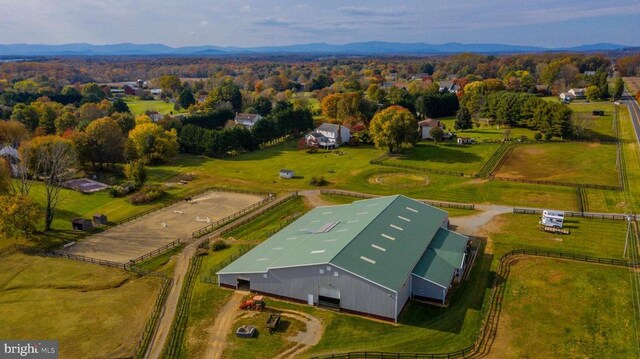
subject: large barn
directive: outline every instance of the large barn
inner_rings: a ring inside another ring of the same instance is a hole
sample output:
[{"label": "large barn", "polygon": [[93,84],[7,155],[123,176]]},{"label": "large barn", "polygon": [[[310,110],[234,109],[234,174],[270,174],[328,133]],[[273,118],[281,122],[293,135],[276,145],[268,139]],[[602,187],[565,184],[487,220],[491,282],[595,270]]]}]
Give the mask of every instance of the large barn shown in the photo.
[{"label": "large barn", "polygon": [[217,273],[220,286],[247,290],[308,304],[338,308],[342,311],[395,321],[410,297],[444,303],[451,286],[462,276],[467,256],[469,239],[447,229],[448,217],[446,212],[403,196],[391,196],[357,201],[351,204],[316,208],[300,218]]}]

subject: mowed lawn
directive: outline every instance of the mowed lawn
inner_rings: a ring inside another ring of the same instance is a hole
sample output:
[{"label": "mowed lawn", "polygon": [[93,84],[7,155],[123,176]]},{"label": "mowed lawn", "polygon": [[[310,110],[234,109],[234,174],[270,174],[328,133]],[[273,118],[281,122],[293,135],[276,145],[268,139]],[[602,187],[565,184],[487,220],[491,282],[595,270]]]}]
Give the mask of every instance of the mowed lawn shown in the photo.
[{"label": "mowed lawn", "polygon": [[542,180],[584,184],[593,184],[619,186],[618,173],[616,166],[616,144],[590,143],[545,143],[543,144],[519,145],[514,148],[498,172],[497,177],[501,177],[534,180]]},{"label": "mowed lawn", "polygon": [[[154,167],[149,167],[151,178],[159,178],[157,171],[165,178],[188,172],[195,174],[197,179],[194,183],[206,183],[222,186],[264,191],[268,190],[282,192],[294,189],[314,188],[307,183],[314,177],[323,177],[333,185],[342,185],[352,176],[371,166],[369,161],[385,153],[371,146],[345,147],[341,148],[341,154],[331,151],[321,150],[312,154],[296,149],[297,141],[293,140],[261,150],[223,159],[215,159],[202,156],[180,155],[174,164]],[[280,179],[279,174],[279,169],[289,169],[295,171],[295,177],[291,179]]]},{"label": "mowed lawn", "polygon": [[14,254],[0,260],[0,339],[42,339],[59,340],[60,358],[106,358],[127,357],[131,355],[150,315],[161,283],[158,278],[144,277],[140,278],[133,274],[121,270],[68,260]]},{"label": "mowed lawn", "polygon": [[455,117],[439,118],[439,120],[446,126],[446,130],[454,132],[457,137],[465,137],[474,138],[476,142],[491,141],[498,141],[508,137],[512,139],[522,138],[523,136],[530,140],[534,139],[536,131],[525,128],[512,128],[504,126],[500,126],[483,124],[479,127],[474,126],[473,128],[462,131],[457,131],[454,129]]},{"label": "mowed lawn", "polygon": [[564,227],[572,232],[568,235],[555,234],[539,231],[539,215],[504,214],[494,218],[484,229],[483,234],[489,237],[488,251],[499,257],[505,253],[515,249],[534,249],[588,255],[598,257],[623,259],[624,248],[627,226],[625,221],[591,219],[567,217],[564,222]]},{"label": "mowed lawn", "polygon": [[426,142],[422,142],[417,144],[412,148],[405,150],[401,156],[388,159],[385,163],[391,165],[396,164],[412,166],[437,170],[456,172],[472,175],[478,172],[499,147],[499,143],[470,145],[459,145],[452,143],[444,143],[436,145]]},{"label": "mowed lawn", "polygon": [[155,111],[161,114],[170,114],[183,113],[187,111],[183,110],[177,111],[174,108],[174,103],[162,101],[163,100],[140,100],[136,98],[132,97],[125,97],[124,100],[128,106],[133,115],[139,115],[143,114],[147,111]]},{"label": "mowed lawn", "polygon": [[630,274],[628,269],[552,259],[523,257],[512,264],[506,286],[497,334],[489,356],[490,358],[637,358],[640,354],[637,343],[638,324],[638,314],[634,307]]},{"label": "mowed lawn", "polygon": [[[585,127],[583,137],[587,139],[609,141],[615,140],[615,134],[613,124],[613,119],[615,112],[614,105],[610,102],[583,102],[579,101],[568,104],[573,113],[574,119],[578,119]],[[604,116],[593,116],[592,111],[604,111]]]}]

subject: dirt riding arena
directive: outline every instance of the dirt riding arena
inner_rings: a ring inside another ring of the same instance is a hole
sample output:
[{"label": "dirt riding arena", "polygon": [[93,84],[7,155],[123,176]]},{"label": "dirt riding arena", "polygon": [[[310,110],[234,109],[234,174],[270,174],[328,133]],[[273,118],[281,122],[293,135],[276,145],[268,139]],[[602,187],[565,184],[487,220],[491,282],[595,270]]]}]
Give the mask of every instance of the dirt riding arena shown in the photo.
[{"label": "dirt riding arena", "polygon": [[179,238],[183,240],[191,239],[192,232],[205,226],[209,223],[230,215],[263,199],[261,196],[227,192],[209,192],[202,195],[195,197],[189,202],[181,202],[171,206],[99,233],[79,242],[68,249],[69,253],[100,259],[124,263],[150,252]]}]

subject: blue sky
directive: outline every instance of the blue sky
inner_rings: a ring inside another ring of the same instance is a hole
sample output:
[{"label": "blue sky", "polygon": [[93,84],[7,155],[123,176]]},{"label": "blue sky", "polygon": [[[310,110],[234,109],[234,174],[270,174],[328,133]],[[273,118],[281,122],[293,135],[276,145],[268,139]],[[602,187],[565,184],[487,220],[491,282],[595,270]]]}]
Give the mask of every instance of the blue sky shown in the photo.
[{"label": "blue sky", "polygon": [[29,43],[56,44],[82,42],[104,44],[127,42],[138,43],[163,43],[171,46],[212,45],[245,47],[323,42],[337,44],[372,40],[406,42],[444,43],[449,42],[478,43],[497,43],[551,47],[561,47],[603,42],[640,46],[640,0],[601,1],[545,0],[528,1],[520,0],[498,0],[338,1],[334,0],[308,1],[265,0],[259,1],[201,0],[0,0],[0,43]]}]

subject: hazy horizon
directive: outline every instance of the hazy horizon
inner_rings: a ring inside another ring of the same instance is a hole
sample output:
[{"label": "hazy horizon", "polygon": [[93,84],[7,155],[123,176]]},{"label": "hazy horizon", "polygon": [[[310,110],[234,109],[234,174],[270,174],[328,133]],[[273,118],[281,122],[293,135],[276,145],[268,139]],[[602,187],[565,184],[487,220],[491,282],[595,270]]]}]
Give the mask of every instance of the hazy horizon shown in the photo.
[{"label": "hazy horizon", "polygon": [[163,44],[173,47],[197,46],[202,45],[243,47],[274,46],[313,43],[342,44],[373,41],[440,44],[454,42],[474,44],[487,43],[554,48],[600,43],[612,43],[640,47],[640,23],[636,20],[640,12],[640,2],[624,0],[611,4],[591,0],[562,2],[543,0],[533,3],[491,0],[477,1],[465,0],[455,3],[439,0],[427,2],[414,0],[398,3],[384,0],[350,1],[297,2],[293,4],[283,0],[253,1],[240,2],[224,0],[211,4],[204,0],[194,0],[185,5],[176,0],[162,2],[143,0],[132,3],[126,0],[105,0],[101,2],[92,2],[85,0],[66,0],[63,5],[43,0],[24,0],[3,5],[4,11],[0,15],[0,44],[51,44],[88,43],[98,45],[123,43],[146,44]]}]

